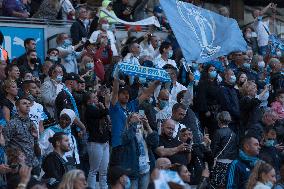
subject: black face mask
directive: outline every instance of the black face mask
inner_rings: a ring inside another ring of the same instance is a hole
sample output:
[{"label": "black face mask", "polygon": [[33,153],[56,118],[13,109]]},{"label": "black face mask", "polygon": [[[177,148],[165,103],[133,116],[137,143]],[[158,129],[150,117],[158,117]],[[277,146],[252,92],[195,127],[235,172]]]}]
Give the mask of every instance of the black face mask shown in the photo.
[{"label": "black face mask", "polygon": [[36,64],[37,62],[37,58],[31,58],[30,61],[31,64]]}]

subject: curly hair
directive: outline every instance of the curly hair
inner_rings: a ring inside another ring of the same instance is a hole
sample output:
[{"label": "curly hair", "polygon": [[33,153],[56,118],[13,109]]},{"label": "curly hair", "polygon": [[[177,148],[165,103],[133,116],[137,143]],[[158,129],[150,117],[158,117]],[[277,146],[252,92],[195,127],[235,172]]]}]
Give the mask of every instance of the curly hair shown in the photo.
[{"label": "curly hair", "polygon": [[262,174],[267,174],[272,170],[274,169],[271,165],[262,161],[261,161],[257,163],[252,171],[247,184],[247,189],[253,189],[258,181],[263,182],[262,178]]}]

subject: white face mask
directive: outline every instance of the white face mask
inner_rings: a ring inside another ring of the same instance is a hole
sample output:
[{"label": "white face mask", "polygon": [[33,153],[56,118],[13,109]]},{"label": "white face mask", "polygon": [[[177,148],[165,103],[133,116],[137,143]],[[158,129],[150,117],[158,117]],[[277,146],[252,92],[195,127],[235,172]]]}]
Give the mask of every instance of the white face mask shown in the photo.
[{"label": "white face mask", "polygon": [[109,24],[102,24],[102,26],[101,26],[103,30],[107,31],[108,29],[109,31]]}]

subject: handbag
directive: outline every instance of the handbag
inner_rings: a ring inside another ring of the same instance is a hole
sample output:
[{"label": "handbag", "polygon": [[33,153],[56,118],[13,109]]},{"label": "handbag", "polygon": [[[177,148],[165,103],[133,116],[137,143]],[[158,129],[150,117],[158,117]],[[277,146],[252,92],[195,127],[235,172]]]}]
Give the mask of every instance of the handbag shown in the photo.
[{"label": "handbag", "polygon": [[225,185],[225,181],[227,170],[230,164],[230,163],[221,162],[217,162],[218,157],[220,156],[227,147],[231,140],[233,135],[233,132],[232,132],[228,141],[224,147],[214,159],[214,164],[212,168],[212,170],[210,174],[210,183],[212,187],[213,188],[217,188],[224,187]]}]

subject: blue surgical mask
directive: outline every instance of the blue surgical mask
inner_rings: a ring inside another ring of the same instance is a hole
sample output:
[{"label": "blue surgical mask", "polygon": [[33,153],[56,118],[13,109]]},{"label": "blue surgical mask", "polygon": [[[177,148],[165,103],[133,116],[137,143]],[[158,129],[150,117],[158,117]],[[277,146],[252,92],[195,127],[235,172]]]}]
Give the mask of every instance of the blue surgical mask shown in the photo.
[{"label": "blue surgical mask", "polygon": [[68,47],[68,46],[72,45],[72,41],[69,39],[65,39],[63,45],[64,46]]},{"label": "blue surgical mask", "polygon": [[234,75],[233,74],[230,78],[230,83],[233,84],[236,82],[236,76]]},{"label": "blue surgical mask", "polygon": [[199,65],[197,63],[193,63],[192,66],[193,69],[196,70],[198,69]]},{"label": "blue surgical mask", "polygon": [[249,63],[245,62],[243,65],[244,68],[249,69],[250,69],[251,65]]},{"label": "blue surgical mask", "polygon": [[126,189],[130,189],[131,187],[131,183],[129,177],[126,178],[124,189],[125,188]]},{"label": "blue surgical mask", "polygon": [[62,75],[58,75],[56,78],[57,83],[58,82],[61,82],[63,78],[63,76]]},{"label": "blue surgical mask", "polygon": [[264,183],[264,185],[269,187],[272,188],[273,187],[273,183],[271,181],[267,181],[269,182]]},{"label": "blue surgical mask", "polygon": [[216,78],[217,74],[218,73],[214,70],[215,71],[210,71],[209,73],[209,77],[212,78]]},{"label": "blue surgical mask", "polygon": [[159,104],[161,109],[163,109],[169,105],[169,101],[167,100],[160,100]]},{"label": "blue surgical mask", "polygon": [[94,67],[94,63],[93,62],[90,62],[86,63],[86,68],[89,69],[93,69]]},{"label": "blue surgical mask", "polygon": [[273,147],[275,144],[275,140],[271,139],[270,140],[266,140],[264,143],[265,146],[268,147]]},{"label": "blue surgical mask", "polygon": [[171,58],[173,55],[173,50],[170,50],[168,53],[168,58]]}]

